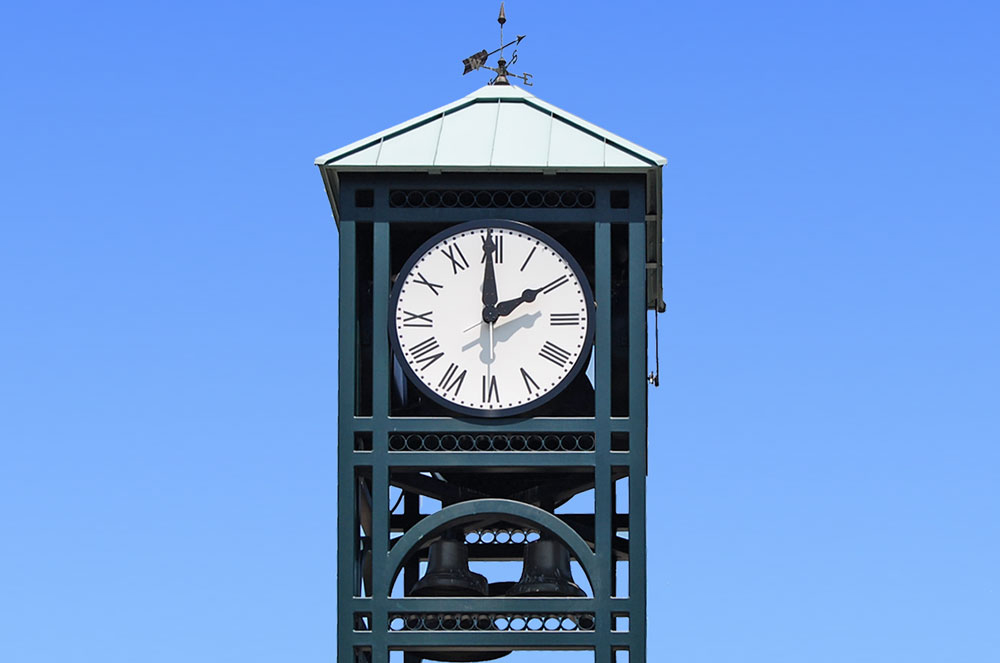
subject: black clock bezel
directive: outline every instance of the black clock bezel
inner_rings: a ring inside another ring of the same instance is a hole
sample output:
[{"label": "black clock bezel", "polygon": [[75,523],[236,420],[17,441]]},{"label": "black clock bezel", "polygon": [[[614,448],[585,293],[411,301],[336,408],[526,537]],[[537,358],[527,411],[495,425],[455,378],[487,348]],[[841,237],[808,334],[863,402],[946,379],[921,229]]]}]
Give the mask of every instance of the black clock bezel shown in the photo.
[{"label": "black clock bezel", "polygon": [[[591,354],[595,332],[595,306],[592,288],[586,275],[575,258],[563,245],[546,233],[526,223],[505,219],[481,219],[456,224],[437,233],[418,247],[407,260],[400,270],[390,294],[387,324],[391,349],[408,380],[434,402],[452,411],[469,416],[483,418],[494,418],[518,416],[542,406],[558,395],[573,381],[588,362]],[[581,285],[587,310],[587,328],[582,350],[575,363],[561,381],[547,393],[527,403],[513,407],[493,410],[472,408],[454,403],[436,393],[419,378],[406,360],[399,341],[395,322],[398,300],[405,277],[424,254],[443,239],[456,234],[480,228],[499,228],[517,231],[533,237],[545,243],[564,259],[573,271]]]}]

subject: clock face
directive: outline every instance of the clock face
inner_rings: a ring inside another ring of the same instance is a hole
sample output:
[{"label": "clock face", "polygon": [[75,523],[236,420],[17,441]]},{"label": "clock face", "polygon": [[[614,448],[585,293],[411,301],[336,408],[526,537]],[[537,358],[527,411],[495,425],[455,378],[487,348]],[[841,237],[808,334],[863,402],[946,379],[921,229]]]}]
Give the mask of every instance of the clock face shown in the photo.
[{"label": "clock face", "polygon": [[389,327],[394,352],[410,379],[435,401],[457,411],[480,416],[518,415],[549,400],[571,381],[587,361],[593,338],[593,300],[590,286],[574,258],[551,237],[523,223],[503,220],[486,220],[458,225],[434,236],[412,255],[397,277],[390,302]]}]

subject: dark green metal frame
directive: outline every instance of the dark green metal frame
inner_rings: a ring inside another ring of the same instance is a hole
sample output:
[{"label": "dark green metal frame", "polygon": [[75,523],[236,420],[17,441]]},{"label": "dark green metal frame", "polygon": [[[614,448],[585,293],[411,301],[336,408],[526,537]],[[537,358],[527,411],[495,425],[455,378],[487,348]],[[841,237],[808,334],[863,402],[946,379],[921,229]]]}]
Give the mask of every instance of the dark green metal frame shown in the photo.
[{"label": "dark green metal frame", "polygon": [[[374,663],[387,663],[390,650],[450,647],[593,650],[596,663],[611,663],[617,650],[628,650],[632,663],[646,662],[646,608],[645,481],[647,466],[646,250],[645,179],[642,175],[492,175],[489,184],[557,188],[583,185],[597,192],[597,204],[591,209],[392,209],[388,203],[388,189],[399,186],[482,187],[486,175],[342,174],[340,233],[338,527],[338,663],[354,663],[358,647],[369,652]],[[591,223],[594,227],[594,295],[597,302],[595,348],[595,416],[486,419],[390,416],[391,355],[386,327],[390,286],[390,246],[394,222],[456,222],[499,217],[523,221],[544,230],[547,223]],[[500,512],[562,537],[589,577],[594,598],[390,598],[393,581],[409,548],[432,536],[448,518]],[[432,467],[471,468],[587,468],[595,476],[594,550],[558,517],[526,504],[500,500],[477,500],[453,505],[419,521],[390,547],[391,517],[387,509],[392,469]],[[389,452],[388,437],[393,432],[592,432],[596,442],[595,451],[550,453],[510,452]],[[393,632],[388,627],[391,613],[420,612],[593,612],[596,622],[593,631],[541,632]],[[371,416],[355,416],[355,347],[357,227],[363,223],[372,223],[373,241],[373,363]],[[611,300],[611,237],[613,224],[627,225],[628,267],[628,417],[612,417],[610,384],[612,333],[611,307],[600,304]],[[374,560],[371,597],[358,596],[357,553],[360,543],[355,479],[359,468],[371,469],[373,510],[371,545]],[[628,597],[612,597],[615,579],[612,543],[615,518],[614,469],[628,471]],[[609,200],[611,190],[628,190],[631,203],[628,209],[612,209]],[[354,188],[375,190],[373,207],[354,207]],[[628,433],[628,450],[612,450],[612,433]],[[356,450],[355,440],[358,433],[371,436],[370,450]],[[355,614],[369,615],[370,630],[356,630]],[[628,616],[628,631],[615,631],[615,616]]]}]

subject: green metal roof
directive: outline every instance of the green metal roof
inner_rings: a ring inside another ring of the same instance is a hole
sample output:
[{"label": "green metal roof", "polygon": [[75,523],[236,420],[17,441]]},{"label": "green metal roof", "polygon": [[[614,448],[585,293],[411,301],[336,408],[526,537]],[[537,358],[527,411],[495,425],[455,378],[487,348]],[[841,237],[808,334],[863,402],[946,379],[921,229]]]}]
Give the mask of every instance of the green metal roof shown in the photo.
[{"label": "green metal roof", "polygon": [[315,164],[333,169],[458,169],[543,169],[601,171],[633,171],[661,167],[667,163],[665,158],[548,103],[515,86],[484,86],[466,97],[317,158]]}]

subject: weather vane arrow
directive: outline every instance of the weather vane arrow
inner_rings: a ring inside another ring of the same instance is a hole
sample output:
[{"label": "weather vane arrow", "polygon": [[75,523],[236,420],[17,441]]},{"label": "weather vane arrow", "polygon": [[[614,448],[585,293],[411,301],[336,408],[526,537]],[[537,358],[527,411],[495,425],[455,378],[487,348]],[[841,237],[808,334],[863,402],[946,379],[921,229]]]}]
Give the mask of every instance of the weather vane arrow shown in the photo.
[{"label": "weather vane arrow", "polygon": [[[514,64],[517,60],[517,54],[516,49],[509,63],[503,58],[503,49],[519,45],[526,35],[518,35],[516,39],[504,44],[503,39],[503,27],[506,22],[504,5],[502,1],[499,15],[497,20],[500,25],[500,46],[492,51],[482,50],[463,60],[464,70],[462,75],[484,68],[497,74],[489,84],[496,85],[509,85],[508,76],[522,80],[526,86],[531,86],[532,75],[527,73],[518,74],[508,71],[507,66]],[[501,54],[495,68],[486,64],[489,57],[497,53]]]},{"label": "weather vane arrow", "polygon": [[516,39],[511,41],[492,51],[488,52],[484,49],[477,53],[462,61],[465,66],[464,75],[483,67],[489,57],[505,48],[518,45],[524,39],[526,35],[519,35]]}]

